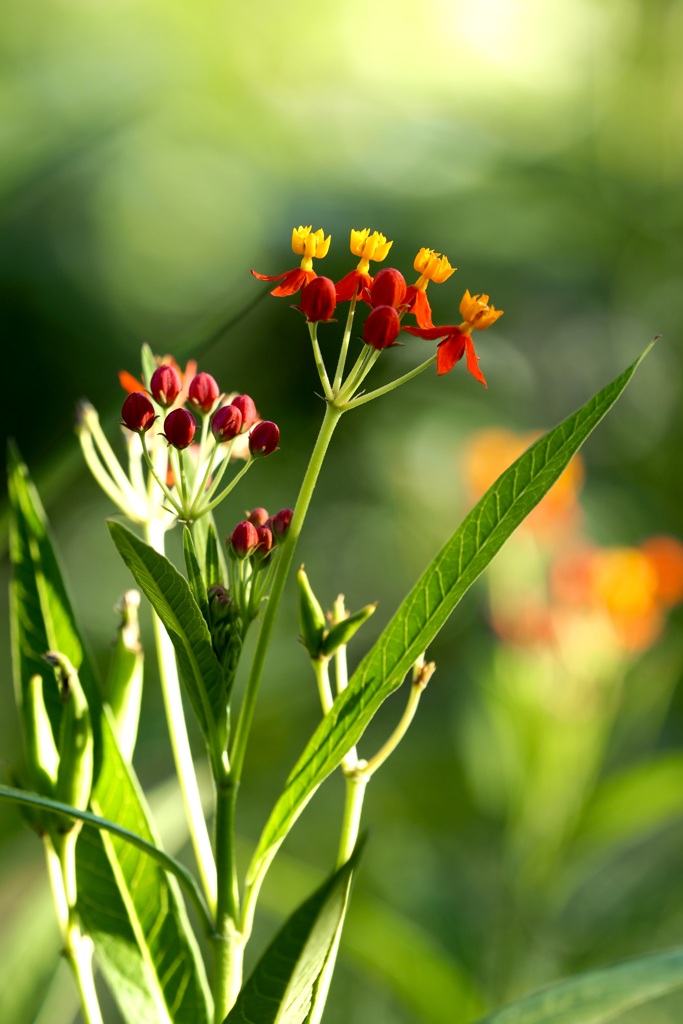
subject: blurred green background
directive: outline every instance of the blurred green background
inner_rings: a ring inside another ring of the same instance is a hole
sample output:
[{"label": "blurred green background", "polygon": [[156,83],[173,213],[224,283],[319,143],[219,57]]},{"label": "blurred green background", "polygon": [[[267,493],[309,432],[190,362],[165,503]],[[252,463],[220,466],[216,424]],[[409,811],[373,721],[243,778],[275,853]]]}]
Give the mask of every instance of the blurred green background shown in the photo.
[{"label": "blurred green background", "polygon": [[[585,449],[587,532],[600,543],[635,543],[651,533],[683,534],[682,415],[683,103],[683,3],[670,0],[436,0],[330,4],[156,0],[4,0],[2,7],[2,163],[0,167],[0,279],[5,380],[4,433],[16,437],[46,503],[80,617],[99,663],[105,667],[114,628],[113,607],[129,581],[103,526],[112,509],[84,470],[73,431],[74,403],[87,395],[115,440],[121,399],[116,372],[138,370],[141,341],[183,360],[191,355],[228,390],[247,391],[282,430],[282,451],[251,475],[217,523],[227,533],[247,507],[292,505],[322,410],[302,319],[247,272],[277,273],[296,265],[288,245],[292,226],[308,223],[332,233],[332,249],[319,271],[337,279],[356,263],[347,250],[349,228],[376,228],[395,241],[389,261],[412,279],[412,257],[422,245],[446,253],[459,272],[444,286],[429,289],[436,322],[451,323],[462,291],[487,292],[506,316],[477,340],[488,392],[459,368],[444,380],[430,374],[341,422],[299,552],[324,603],[343,590],[351,607],[380,599],[365,642],[378,630],[466,508],[459,473],[461,443],[477,427],[498,423],[524,430],[550,427],[631,362],[655,335],[664,336],[624,398]],[[468,779],[461,722],[491,683],[496,652],[478,587],[430,653],[439,665],[409,737],[371,787],[366,816],[372,834],[328,1021],[364,1024],[465,1021],[476,1005],[497,1003],[565,973],[683,941],[682,885],[683,789],[678,775],[647,798],[665,809],[646,829],[635,824],[573,885],[553,873],[541,899],[533,888],[522,899],[510,880],[511,848],[507,815],[483,802]],[[250,754],[241,825],[246,842],[255,839],[283,779],[317,720],[315,689],[299,644],[291,593],[283,609]],[[16,985],[3,1024],[32,1022],[50,985],[57,949],[38,845],[12,809],[1,808],[0,962],[14,979],[22,956],[35,957],[39,981]],[[631,667],[630,692],[654,695],[656,726],[609,744],[601,775],[675,753],[683,744],[683,701],[676,691],[683,650],[683,618],[677,613],[659,647]],[[286,845],[292,877],[271,886],[264,937],[299,886],[305,891],[334,855],[342,790],[329,782]],[[145,785],[159,788],[171,772],[166,733],[151,661],[136,765]],[[21,744],[12,703],[4,562],[1,748],[5,764],[21,762]],[[427,343],[413,339],[381,360],[403,372],[425,356]],[[57,974],[45,1019],[70,1021],[70,990]],[[624,1021],[679,1021],[682,1005],[670,1000]],[[368,754],[400,713],[401,696],[390,702],[368,741]],[[510,945],[533,951],[511,962]],[[168,828],[178,827],[171,797]]]}]

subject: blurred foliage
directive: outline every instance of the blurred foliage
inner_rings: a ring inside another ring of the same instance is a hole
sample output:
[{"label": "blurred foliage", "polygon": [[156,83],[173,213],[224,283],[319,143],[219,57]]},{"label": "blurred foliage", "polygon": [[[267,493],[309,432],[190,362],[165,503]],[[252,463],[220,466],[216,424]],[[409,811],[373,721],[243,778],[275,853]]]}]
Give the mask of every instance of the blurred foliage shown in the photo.
[{"label": "blurred foliage", "polygon": [[[351,607],[381,600],[367,633],[377,631],[466,508],[460,472],[461,445],[473,429],[494,423],[531,431],[552,425],[630,361],[656,333],[664,336],[617,410],[586,447],[586,532],[601,543],[635,544],[651,533],[683,534],[682,429],[683,136],[677,130],[683,81],[681,0],[426,0],[418,7],[393,0],[326,5],[119,0],[107,6],[82,0],[3,0],[2,58],[3,158],[0,168],[0,313],[8,366],[3,432],[17,436],[48,507],[83,626],[103,666],[116,628],[112,608],[130,583],[102,523],[113,510],[84,471],[72,432],[73,404],[87,394],[115,437],[121,398],[115,375],[122,366],[136,372],[141,340],[182,359],[192,355],[227,388],[249,392],[282,430],[282,453],[247,482],[218,524],[228,532],[246,507],[292,504],[321,413],[309,347],[299,316],[248,276],[249,267],[275,274],[292,265],[288,234],[295,223],[322,226],[334,236],[324,273],[340,278],[353,264],[346,244],[350,227],[376,227],[395,240],[391,260],[407,274],[422,244],[446,252],[459,271],[447,285],[429,290],[436,317],[449,324],[462,290],[487,291],[506,316],[478,345],[489,392],[458,370],[441,381],[430,375],[344,420],[322,478],[300,552],[317,592],[329,604],[342,589]],[[385,902],[431,936],[437,950],[494,1002],[561,974],[681,941],[679,749],[683,735],[680,682],[683,619],[676,611],[660,644],[629,665],[600,771],[617,778],[643,764],[640,796],[624,799],[633,827],[610,830],[596,810],[548,869],[542,886],[516,877],[515,838],[503,809],[510,782],[497,745],[476,748],[489,776],[487,793],[473,785],[465,725],[493,701],[505,657],[481,614],[481,590],[468,599],[430,654],[439,666],[407,742],[370,789],[367,817],[373,832],[357,895]],[[316,697],[297,644],[293,589],[282,613],[249,759],[241,824],[245,836],[256,837],[286,773],[317,721]],[[9,943],[22,927],[24,949],[49,936],[50,916],[38,908],[40,848],[20,831],[19,815],[3,810],[0,903]],[[330,1021],[408,1024],[420,1015],[364,951],[365,974],[345,966],[333,993]],[[294,833],[286,850],[320,871],[333,858],[342,796],[333,780]],[[150,786],[166,779],[171,763],[153,671],[146,681],[138,770]],[[8,710],[0,725],[4,761],[21,758],[15,713]],[[5,585],[0,598],[5,706],[11,705]],[[653,1024],[681,1019],[676,1000],[651,1012]],[[397,711],[391,700],[367,740],[384,735]],[[418,338],[387,355],[409,369]],[[637,819],[644,804],[662,811]]]}]

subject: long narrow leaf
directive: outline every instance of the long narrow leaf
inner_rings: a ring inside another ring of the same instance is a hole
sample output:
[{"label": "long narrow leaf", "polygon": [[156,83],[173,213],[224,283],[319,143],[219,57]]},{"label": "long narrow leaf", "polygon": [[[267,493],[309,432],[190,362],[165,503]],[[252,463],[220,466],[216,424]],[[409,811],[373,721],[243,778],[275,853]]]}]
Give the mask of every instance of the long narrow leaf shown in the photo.
[{"label": "long narrow leaf", "polygon": [[222,670],[214,652],[208,627],[187,582],[170,561],[118,522],[110,521],[108,525],[115,545],[139,586],[148,598],[165,627],[173,644],[187,692],[205,737],[209,746],[217,726],[222,728],[226,713],[226,695]]},{"label": "long narrow leaf", "polygon": [[323,966],[341,920],[360,849],[358,845],[351,858],[340,868],[289,918],[257,964],[252,974],[243,987],[233,1008],[223,1024],[302,1024],[308,1014],[313,988]]},{"label": "long narrow leaf", "polygon": [[492,485],[426,570],[361,664],[314,734],[288,778],[284,792],[276,804],[261,837],[249,871],[250,881],[258,877],[319,785],[335,769],[352,746],[356,744],[380,705],[399,685],[419,655],[428,647],[467,590],[491,561],[502,545],[554,484],[576,452],[624,390],[644,355],[576,412],[536,442]]},{"label": "long narrow leaf", "polygon": [[619,1019],[622,1014],[635,1007],[641,1006],[683,987],[683,948],[633,959],[609,968],[584,974],[552,986],[486,1017],[480,1024],[606,1024]]},{"label": "long narrow leaf", "polygon": [[[155,1024],[171,1017],[159,1013],[160,1006],[174,1008],[174,1024],[206,1024],[209,1018],[207,989],[203,967],[175,886],[158,867],[153,881],[146,875],[144,885],[137,886],[140,852],[131,857],[111,842],[105,853],[101,836],[82,834],[77,845],[77,872],[80,912],[95,942],[97,957],[112,987],[126,1020],[133,1024]],[[12,630],[16,693],[21,704],[32,673],[46,674],[41,658],[46,649],[55,649],[67,654],[79,671],[97,731],[99,774],[95,778],[94,795],[104,816],[115,818],[118,804],[124,813],[124,826],[153,841],[147,813],[133,771],[121,758],[108,717],[103,712],[96,680],[79,633],[48,532],[45,513],[16,451],[10,453],[10,493],[12,509]],[[164,929],[147,914],[150,904],[164,909]],[[55,726],[60,712],[58,700],[49,707]],[[56,690],[54,679],[45,678],[46,693]]]}]

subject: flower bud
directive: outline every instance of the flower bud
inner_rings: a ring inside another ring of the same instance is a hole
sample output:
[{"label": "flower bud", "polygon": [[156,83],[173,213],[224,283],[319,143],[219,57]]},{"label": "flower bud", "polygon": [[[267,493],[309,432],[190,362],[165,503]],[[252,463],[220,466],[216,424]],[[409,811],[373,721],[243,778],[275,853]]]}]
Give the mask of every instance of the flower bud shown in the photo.
[{"label": "flower bud", "polygon": [[170,412],[166,417],[164,423],[164,435],[169,444],[179,450],[183,450],[191,444],[196,430],[196,422],[192,414],[186,408],[179,408]]},{"label": "flower bud", "polygon": [[363,337],[364,342],[378,350],[390,347],[394,344],[401,328],[398,312],[390,305],[380,305],[373,309],[366,321],[364,326]]},{"label": "flower bud", "polygon": [[162,364],[155,371],[151,378],[150,389],[155,400],[164,408],[170,407],[176,400],[182,388],[182,382],[179,374],[175,368],[167,364]]},{"label": "flower bud", "polygon": [[250,452],[253,458],[266,456],[277,450],[280,436],[279,429],[276,424],[270,421],[262,421],[255,425],[249,435],[249,446]]},{"label": "flower bud", "polygon": [[265,558],[269,553],[273,546],[273,535],[271,529],[266,526],[258,526],[256,530],[258,537],[258,544],[255,550],[254,554],[261,559]]},{"label": "flower bud", "polygon": [[204,414],[210,413],[220,394],[220,390],[216,381],[209,373],[201,372],[194,377],[191,382],[189,388],[189,400],[193,407]]},{"label": "flower bud", "polygon": [[239,559],[243,559],[251,555],[259,543],[259,538],[256,527],[250,521],[244,521],[237,524],[231,536],[231,550]]},{"label": "flower bud", "polygon": [[211,419],[211,429],[217,442],[229,441],[236,437],[241,431],[242,421],[242,416],[240,411],[235,405],[227,405],[219,408]]},{"label": "flower bud", "polygon": [[257,507],[247,514],[247,521],[258,527],[266,525],[269,519],[269,515],[266,509],[262,507]]},{"label": "flower bud", "polygon": [[384,268],[377,274],[369,291],[370,305],[374,308],[384,305],[396,308],[404,302],[407,288],[403,275],[397,270],[393,268]]},{"label": "flower bud", "polygon": [[131,430],[140,433],[148,430],[156,418],[153,405],[147,396],[141,392],[134,392],[125,399],[122,408],[122,416],[123,424]]},{"label": "flower bud", "polygon": [[259,417],[254,403],[250,396],[245,394],[236,396],[230,404],[234,406],[241,412],[242,420],[241,433],[247,432]]},{"label": "flower bud", "polygon": [[336,290],[334,282],[328,278],[319,276],[310,281],[302,290],[299,309],[305,316],[309,323],[326,322],[331,319],[336,307]]},{"label": "flower bud", "polygon": [[271,527],[276,541],[281,541],[287,534],[293,515],[293,510],[286,508],[279,511],[272,519]]},{"label": "flower bud", "polygon": [[299,599],[299,624],[301,632],[301,637],[310,657],[314,659],[319,657],[326,626],[326,621],[324,613],[311,587],[302,565],[297,573],[297,584]]}]

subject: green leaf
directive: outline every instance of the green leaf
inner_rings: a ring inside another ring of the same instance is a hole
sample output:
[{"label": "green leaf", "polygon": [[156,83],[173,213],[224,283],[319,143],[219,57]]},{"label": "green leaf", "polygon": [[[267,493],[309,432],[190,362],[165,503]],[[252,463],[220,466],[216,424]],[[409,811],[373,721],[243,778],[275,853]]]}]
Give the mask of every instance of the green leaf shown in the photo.
[{"label": "green leaf", "polygon": [[226,693],[222,670],[214,652],[207,624],[187,582],[169,560],[120,523],[109,520],[110,533],[119,552],[164,625],[174,646],[181,674],[193,708],[210,749],[214,749],[214,736],[224,734],[226,715]]},{"label": "green leaf", "polygon": [[[158,865],[153,865],[154,878],[140,862],[149,858],[130,847],[116,846],[122,840],[110,841],[105,853],[101,836],[82,833],[77,844],[77,873],[80,911],[95,942],[96,954],[127,1021],[131,1024],[170,1022],[169,1010],[159,1014],[162,1003],[174,1008],[173,1024],[207,1024],[209,1018],[207,988],[202,964],[175,885]],[[146,809],[134,774],[119,753],[109,716],[104,714],[95,677],[81,639],[52,546],[43,508],[15,449],[10,450],[11,527],[13,571],[11,608],[15,683],[20,708],[36,671],[44,677],[46,697],[55,694],[48,708],[54,728],[58,728],[60,709],[54,680],[42,656],[48,648],[64,653],[78,670],[92,716],[96,742],[96,771],[93,796],[104,816],[114,818],[119,809],[126,825],[144,838],[153,838]],[[151,919],[149,907],[163,908],[163,918]],[[144,884],[138,884],[144,867]]]},{"label": "green leaf", "polygon": [[[10,592],[13,670],[16,701],[23,719],[28,710],[25,706],[30,679],[34,675],[42,676],[45,705],[56,737],[61,717],[62,707],[53,671],[42,657],[49,650],[58,650],[69,659],[78,672],[89,704],[99,704],[99,689],[97,680],[79,634],[60,570],[48,532],[47,521],[39,499],[15,445],[9,444],[8,449],[8,485],[11,509],[10,526],[10,554],[12,565]],[[94,721],[97,771],[99,742],[98,724]]]},{"label": "green leaf", "polygon": [[566,980],[500,1010],[484,1018],[479,1024],[602,1024],[619,1019],[622,1014],[635,1007],[641,1006],[683,987],[683,949],[677,949],[626,961],[613,967],[588,973]]},{"label": "green leaf", "polygon": [[339,765],[348,751],[357,743],[380,705],[399,685],[419,655],[428,647],[467,590],[484,570],[508,538],[554,484],[576,452],[624,390],[645,354],[577,411],[536,442],[499,477],[436,556],[350,679],[348,687],[337,697],[330,712],[323,719],[291,773],[267,823],[249,869],[249,882],[261,875],[288,831],[322,781]]},{"label": "green leaf", "polygon": [[340,868],[292,914],[263,955],[240,992],[237,1001],[223,1024],[302,1024],[309,1010],[313,988],[323,966],[344,912],[354,871],[362,846],[361,840],[348,862]]}]

